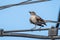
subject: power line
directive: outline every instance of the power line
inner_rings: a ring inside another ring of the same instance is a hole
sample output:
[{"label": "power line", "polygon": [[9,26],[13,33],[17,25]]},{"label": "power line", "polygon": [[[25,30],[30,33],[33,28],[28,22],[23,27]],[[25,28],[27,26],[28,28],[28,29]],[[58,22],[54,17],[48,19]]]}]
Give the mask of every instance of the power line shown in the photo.
[{"label": "power line", "polygon": [[[30,29],[22,30],[17,30],[5,31],[3,32],[6,33],[17,32],[27,32],[31,31],[29,32],[34,31],[45,31],[50,29],[48,28],[43,28],[41,29],[32,29],[34,30]],[[60,29],[59,27],[58,29]]]},{"label": "power line", "polygon": [[[60,22],[60,8],[59,10],[58,18],[58,22],[59,22]],[[58,23],[57,22],[56,27],[57,29],[59,27],[59,23]]]},{"label": "power line", "polygon": [[[42,39],[51,39],[51,37],[47,36],[39,35],[30,34],[20,33],[5,33],[1,36],[8,36],[19,37],[24,37],[31,38]],[[60,36],[54,36],[53,38],[56,39],[60,39]]]},{"label": "power line", "polygon": [[20,5],[24,5],[36,3],[48,1],[51,1],[49,0],[39,0],[41,1],[37,0],[39,1],[25,1],[20,3],[14,4],[7,5],[3,6],[0,6],[0,10],[1,10],[11,7]]},{"label": "power line", "polygon": [[[7,32],[2,29],[0,30],[0,35],[1,37],[4,37],[4,36],[12,36],[12,37],[26,37],[26,38],[36,38],[36,39],[51,39],[52,38],[52,39],[60,39],[60,36],[53,36],[55,33],[53,33],[54,31],[56,32],[55,30],[56,28],[53,29],[53,32],[52,32],[52,29],[49,28],[50,31],[49,32],[52,33],[53,35],[49,34],[49,36],[43,36],[43,35],[26,34],[26,33],[15,33],[10,31],[10,32]],[[48,30],[48,29],[47,29]],[[53,36],[53,37],[52,36]]]},{"label": "power line", "polygon": [[[42,29],[32,29],[34,30],[30,29],[22,30],[17,30],[5,31],[3,32],[6,33],[17,32],[26,32],[37,31],[42,31],[49,30],[49,28],[44,28]],[[59,27],[59,29],[60,29],[60,28]]]}]

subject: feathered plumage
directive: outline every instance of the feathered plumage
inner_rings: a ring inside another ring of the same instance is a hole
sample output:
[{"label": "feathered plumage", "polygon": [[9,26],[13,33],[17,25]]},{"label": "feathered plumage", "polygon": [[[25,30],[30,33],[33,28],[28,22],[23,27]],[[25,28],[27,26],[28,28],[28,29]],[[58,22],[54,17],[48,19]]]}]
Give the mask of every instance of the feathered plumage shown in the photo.
[{"label": "feathered plumage", "polygon": [[35,24],[35,27],[33,28],[36,28],[36,25],[43,27],[45,26],[43,25],[46,25],[45,21],[40,17],[38,15],[37,16],[35,12],[29,12],[31,16],[30,18],[30,22],[33,24]]}]

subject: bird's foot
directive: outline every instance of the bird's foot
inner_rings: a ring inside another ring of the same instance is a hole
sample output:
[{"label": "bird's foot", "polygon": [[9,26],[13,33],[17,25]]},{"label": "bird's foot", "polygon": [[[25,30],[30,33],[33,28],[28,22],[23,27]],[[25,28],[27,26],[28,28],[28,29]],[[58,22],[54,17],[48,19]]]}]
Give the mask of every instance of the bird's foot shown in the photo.
[{"label": "bird's foot", "polygon": [[36,24],[35,27],[34,27],[30,30],[35,30],[36,28]]},{"label": "bird's foot", "polygon": [[37,28],[33,28],[30,30],[35,30]]},{"label": "bird's foot", "polygon": [[36,28],[31,28],[32,33]]},{"label": "bird's foot", "polygon": [[41,31],[41,27],[40,26],[39,31]]}]

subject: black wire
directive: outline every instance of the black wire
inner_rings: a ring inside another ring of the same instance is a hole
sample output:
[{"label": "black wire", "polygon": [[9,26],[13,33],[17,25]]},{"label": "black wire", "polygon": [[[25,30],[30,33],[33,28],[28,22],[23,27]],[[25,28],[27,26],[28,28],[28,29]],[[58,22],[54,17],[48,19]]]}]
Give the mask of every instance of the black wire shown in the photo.
[{"label": "black wire", "polygon": [[[51,39],[51,37],[49,36],[37,35],[32,34],[20,33],[3,33],[3,35],[0,35],[0,36],[4,37],[5,36],[17,37],[23,37],[30,38],[41,39]],[[60,36],[56,36],[58,37],[52,37],[55,39],[60,39]]]},{"label": "black wire", "polygon": [[[59,11],[58,18],[58,22],[60,22],[60,9]],[[59,27],[59,23],[57,23],[56,26],[57,29]]]},{"label": "black wire", "polygon": [[47,1],[51,1],[50,0],[38,1],[33,1],[27,0],[29,1],[25,1],[17,4],[13,4],[2,6],[0,6],[0,10],[11,7],[21,5],[23,5],[35,3]]},{"label": "black wire", "polygon": [[49,30],[49,28],[44,28],[46,29],[42,28],[44,29],[32,29],[34,30],[30,29],[20,30],[16,30],[4,31],[4,33],[8,33],[17,32],[27,32],[31,31],[29,32],[34,31],[42,31]]}]

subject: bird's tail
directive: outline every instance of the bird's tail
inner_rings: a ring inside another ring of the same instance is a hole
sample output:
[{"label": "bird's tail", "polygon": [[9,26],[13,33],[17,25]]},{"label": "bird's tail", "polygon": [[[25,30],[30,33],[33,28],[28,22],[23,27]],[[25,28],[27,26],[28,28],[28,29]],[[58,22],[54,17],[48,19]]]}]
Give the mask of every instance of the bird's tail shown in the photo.
[{"label": "bird's tail", "polygon": [[44,20],[43,22],[39,22],[39,24],[43,24],[43,25],[47,26],[46,22]]},{"label": "bird's tail", "polygon": [[46,21],[45,19],[42,23],[43,24],[46,26],[47,26]]},{"label": "bird's tail", "polygon": [[42,23],[46,26],[48,25],[46,23]]},{"label": "bird's tail", "polygon": [[45,26],[41,23],[39,22],[36,24],[42,27],[43,27]]}]

